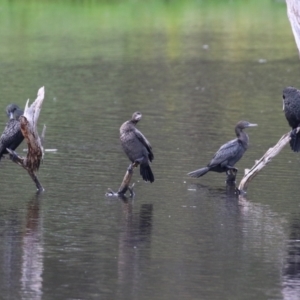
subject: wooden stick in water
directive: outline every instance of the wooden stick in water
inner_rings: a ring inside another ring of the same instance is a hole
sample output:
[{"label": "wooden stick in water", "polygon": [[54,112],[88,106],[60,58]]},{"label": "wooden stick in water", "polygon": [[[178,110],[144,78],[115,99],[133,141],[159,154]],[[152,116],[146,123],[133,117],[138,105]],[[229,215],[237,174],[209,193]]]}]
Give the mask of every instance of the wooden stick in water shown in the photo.
[{"label": "wooden stick in water", "polygon": [[122,194],[124,195],[127,191],[129,187],[130,182],[133,174],[133,168],[138,166],[136,165],[138,164],[134,163],[132,165],[131,163],[127,170],[118,191],[118,194]]},{"label": "wooden stick in water", "polygon": [[125,194],[129,189],[130,194],[130,198],[134,196],[134,192],[133,190],[134,184],[131,186],[129,186],[133,173],[133,169],[138,166],[138,163],[135,162],[135,163],[130,164],[125,174],[122,182],[119,188],[117,193],[116,193],[111,189],[109,187],[107,194],[106,192],[106,196],[117,196],[122,198],[126,198]]}]

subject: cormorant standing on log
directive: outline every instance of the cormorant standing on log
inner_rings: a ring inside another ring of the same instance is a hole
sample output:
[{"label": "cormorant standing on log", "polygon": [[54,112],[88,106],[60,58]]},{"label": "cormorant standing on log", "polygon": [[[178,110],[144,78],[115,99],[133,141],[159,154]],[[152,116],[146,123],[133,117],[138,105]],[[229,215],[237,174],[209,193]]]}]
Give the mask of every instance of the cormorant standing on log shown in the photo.
[{"label": "cormorant standing on log", "polygon": [[293,129],[290,136],[291,138],[290,143],[291,149],[295,152],[299,152],[300,150],[300,132],[296,133],[296,129],[300,124],[300,91],[297,89],[293,87],[286,87],[283,91],[283,109],[285,113],[286,118],[290,126]]},{"label": "cormorant standing on log", "polygon": [[131,119],[122,124],[120,128],[120,138],[122,147],[131,162],[140,165],[140,174],[145,181],[154,182],[154,176],[151,169],[149,164],[154,158],[151,145],[144,135],[136,128],[136,125],[141,118],[142,118],[142,114],[139,112],[134,112]]},{"label": "cormorant standing on log", "polygon": [[7,148],[14,150],[20,145],[24,138],[21,131],[19,118],[23,113],[23,112],[18,106],[14,104],[11,104],[6,107],[6,112],[9,118],[9,120],[0,138],[0,161],[3,155],[8,153]]},{"label": "cormorant standing on log", "polygon": [[212,171],[221,173],[222,172],[226,172],[229,176],[228,171],[232,170],[237,172],[237,170],[234,166],[242,157],[248,147],[249,138],[247,134],[242,130],[249,127],[257,126],[257,124],[252,124],[246,121],[239,121],[235,127],[235,131],[237,138],[228,142],[222,146],[220,148],[215,154],[209,164],[205,167],[194,171],[187,174],[191,177],[197,178],[202,176],[206,174],[207,172]]}]

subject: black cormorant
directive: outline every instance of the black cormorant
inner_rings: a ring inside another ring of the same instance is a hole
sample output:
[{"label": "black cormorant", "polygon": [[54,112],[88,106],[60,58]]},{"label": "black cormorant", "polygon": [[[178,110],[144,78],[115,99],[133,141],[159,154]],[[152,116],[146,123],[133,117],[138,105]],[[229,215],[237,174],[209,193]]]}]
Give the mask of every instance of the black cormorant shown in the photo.
[{"label": "black cormorant", "polygon": [[291,148],[294,152],[299,152],[300,150],[300,132],[297,134],[295,130],[299,125],[300,127],[300,91],[293,87],[286,87],[283,91],[283,109],[285,113],[286,118],[289,124],[292,128],[290,144]]},{"label": "black cormorant", "polygon": [[235,127],[235,131],[237,138],[228,142],[222,146],[220,148],[215,154],[210,162],[206,167],[196,170],[192,172],[188,173],[189,176],[197,178],[202,176],[206,174],[207,172],[212,171],[221,173],[222,172],[226,172],[229,176],[228,171],[232,170],[237,171],[237,170],[234,166],[241,158],[247,149],[248,147],[249,138],[247,134],[242,130],[249,127],[257,126],[257,124],[252,124],[246,121],[239,121]]},{"label": "black cormorant", "polygon": [[144,181],[154,182],[154,176],[151,169],[149,164],[154,158],[151,145],[144,135],[136,128],[136,125],[143,115],[139,112],[134,112],[131,119],[122,124],[120,128],[120,138],[123,149],[129,159],[132,163],[136,163],[140,165],[140,173]]},{"label": "black cormorant", "polygon": [[21,131],[20,125],[19,118],[23,113],[23,112],[18,106],[14,104],[11,104],[6,107],[6,112],[9,118],[9,121],[8,121],[4,130],[0,138],[0,161],[3,155],[8,153],[6,149],[8,148],[12,150],[14,150],[20,145],[24,138]]}]

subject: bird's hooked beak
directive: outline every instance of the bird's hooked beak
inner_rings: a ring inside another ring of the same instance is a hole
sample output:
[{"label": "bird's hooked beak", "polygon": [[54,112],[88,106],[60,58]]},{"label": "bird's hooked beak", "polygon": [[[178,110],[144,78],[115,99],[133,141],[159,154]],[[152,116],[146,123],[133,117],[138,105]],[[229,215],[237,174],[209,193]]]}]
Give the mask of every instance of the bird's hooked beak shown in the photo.
[{"label": "bird's hooked beak", "polygon": [[285,110],[285,106],[284,99],[283,100],[283,112]]},{"label": "bird's hooked beak", "polygon": [[9,117],[10,121],[12,119],[14,119],[14,113],[12,112],[9,113]]},{"label": "bird's hooked beak", "polygon": [[254,127],[258,126],[258,124],[250,123],[249,123],[248,127]]}]

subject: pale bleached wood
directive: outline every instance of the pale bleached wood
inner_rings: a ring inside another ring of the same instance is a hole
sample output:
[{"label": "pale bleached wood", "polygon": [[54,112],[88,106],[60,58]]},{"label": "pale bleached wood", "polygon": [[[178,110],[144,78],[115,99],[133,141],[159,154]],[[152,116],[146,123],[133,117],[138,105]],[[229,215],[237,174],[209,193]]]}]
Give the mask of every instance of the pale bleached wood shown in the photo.
[{"label": "pale bleached wood", "polygon": [[299,56],[300,58],[300,7],[299,0],[286,0],[287,8],[287,12],[288,18],[290,22],[292,30],[295,40],[298,50]]},{"label": "pale bleached wood", "polygon": [[[271,162],[274,157],[279,154],[282,149],[290,142],[291,138],[290,136],[291,132],[287,132],[289,133],[284,134],[278,142],[274,147],[268,149],[268,151],[264,154],[262,158],[255,162],[254,166],[249,170],[247,169],[245,170],[245,174],[240,183],[238,188],[239,192],[243,194],[246,193],[248,186],[250,182],[267,164]],[[299,132],[300,128],[299,126],[297,129],[297,133]]]}]

